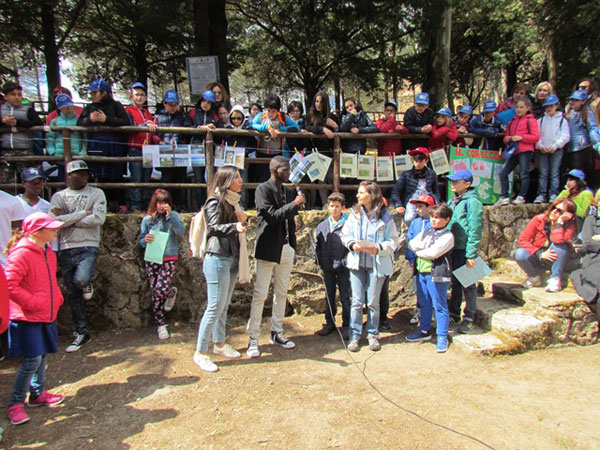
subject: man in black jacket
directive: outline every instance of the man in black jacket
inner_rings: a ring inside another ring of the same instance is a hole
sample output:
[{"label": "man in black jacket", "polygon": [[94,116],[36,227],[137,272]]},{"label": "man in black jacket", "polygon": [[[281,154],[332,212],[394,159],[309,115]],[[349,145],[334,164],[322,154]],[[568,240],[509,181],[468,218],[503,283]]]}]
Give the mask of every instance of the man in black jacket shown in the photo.
[{"label": "man in black jacket", "polygon": [[258,225],[255,250],[256,268],[256,279],[247,329],[249,336],[247,355],[252,358],[261,356],[258,345],[263,308],[272,275],[274,291],[270,342],[287,349],[295,348],[295,344],[283,336],[283,321],[286,308],[286,297],[296,248],[295,225],[294,217],[305,202],[305,197],[301,194],[296,195],[292,189],[282,186],[289,180],[290,170],[289,161],[280,155],[271,160],[269,167],[271,175],[270,179],[257,187],[255,201],[258,214]]}]

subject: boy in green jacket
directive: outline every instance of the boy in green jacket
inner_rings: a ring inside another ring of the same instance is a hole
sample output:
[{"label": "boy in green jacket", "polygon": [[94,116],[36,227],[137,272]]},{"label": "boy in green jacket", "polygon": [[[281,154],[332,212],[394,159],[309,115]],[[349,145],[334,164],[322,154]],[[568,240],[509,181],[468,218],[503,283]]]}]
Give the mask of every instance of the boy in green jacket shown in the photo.
[{"label": "boy in green jacket", "polygon": [[[451,203],[453,215],[449,226],[454,236],[454,248],[451,255],[452,263],[452,269],[455,270],[465,265],[470,269],[474,266],[482,236],[483,212],[483,206],[476,191],[472,188],[473,176],[469,170],[460,170],[447,177],[451,182],[451,190],[455,193]],[[456,278],[452,275],[451,288],[451,295],[448,303],[451,325],[459,325],[458,332],[465,334],[473,331],[477,297],[476,283],[464,288]],[[461,323],[461,308],[463,291],[466,303],[463,319]]]}]

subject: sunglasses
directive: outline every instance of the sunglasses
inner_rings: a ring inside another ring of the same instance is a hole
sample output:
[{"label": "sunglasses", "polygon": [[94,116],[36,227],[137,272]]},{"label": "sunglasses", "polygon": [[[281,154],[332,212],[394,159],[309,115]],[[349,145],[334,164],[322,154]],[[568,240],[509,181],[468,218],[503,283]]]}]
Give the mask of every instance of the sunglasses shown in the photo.
[{"label": "sunglasses", "polygon": [[562,214],[565,213],[565,210],[564,210],[560,208],[555,208],[554,211],[556,211]]},{"label": "sunglasses", "polygon": [[237,116],[233,116],[232,115],[231,120],[241,120],[239,121],[243,120],[243,117]]}]

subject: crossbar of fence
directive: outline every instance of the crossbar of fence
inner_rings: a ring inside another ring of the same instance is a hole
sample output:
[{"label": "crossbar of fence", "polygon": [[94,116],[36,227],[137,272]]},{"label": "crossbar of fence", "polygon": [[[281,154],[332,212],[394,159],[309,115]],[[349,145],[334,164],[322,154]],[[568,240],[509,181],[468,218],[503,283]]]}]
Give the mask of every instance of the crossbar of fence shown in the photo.
[{"label": "crossbar of fence", "polygon": [[[117,163],[142,162],[144,157],[112,157],[77,155],[73,155],[71,151],[71,133],[119,133],[124,134],[151,133],[150,128],[143,126],[124,126],[120,127],[104,126],[37,126],[28,128],[18,127],[0,128],[0,133],[33,132],[44,132],[53,131],[62,133],[64,156],[37,155],[27,156],[18,156],[0,155],[0,161],[17,163],[42,161],[59,162],[65,165],[72,160],[78,159],[93,163]],[[248,136],[263,139],[268,133],[251,130],[240,130],[220,128],[209,130],[197,128],[181,127],[158,127],[156,132],[174,133],[193,136],[202,135],[206,137],[204,146],[205,150],[206,183],[135,183],[131,182],[89,183],[103,189],[159,188],[203,188],[212,184],[215,171],[214,158],[214,136]],[[340,157],[342,153],[341,140],[395,139],[426,139],[430,136],[425,134],[366,133],[333,132],[333,184],[300,183],[299,187],[304,190],[325,189],[336,191],[358,189],[359,184],[342,184],[340,174]],[[325,135],[302,131],[300,132],[282,132],[278,135],[283,138],[306,139],[330,139]],[[266,157],[244,159],[250,164],[268,164],[272,158]],[[62,188],[66,184],[62,182],[52,182],[47,185],[52,188]],[[0,184],[1,189],[15,189],[16,185],[12,183]],[[254,189],[261,183],[245,183],[244,186],[249,189]],[[467,133],[458,135],[461,137],[481,138],[481,136]],[[394,183],[381,183],[382,188],[391,188]]]}]

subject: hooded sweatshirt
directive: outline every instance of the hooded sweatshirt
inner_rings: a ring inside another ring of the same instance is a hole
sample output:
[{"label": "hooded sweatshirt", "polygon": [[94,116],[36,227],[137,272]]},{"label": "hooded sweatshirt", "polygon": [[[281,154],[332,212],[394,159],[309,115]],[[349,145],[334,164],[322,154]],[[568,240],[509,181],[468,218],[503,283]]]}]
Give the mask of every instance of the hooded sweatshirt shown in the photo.
[{"label": "hooded sweatshirt", "polygon": [[[249,126],[248,118],[244,111],[243,107],[240,105],[235,105],[230,112],[229,117],[229,124],[226,128],[241,130],[247,130]],[[226,140],[228,145],[236,145],[236,147],[242,147],[246,149],[246,157],[248,154],[256,149],[257,143],[255,138],[251,136],[228,136]],[[231,116],[236,112],[241,114],[244,118],[240,125],[235,126],[231,120]]]}]

